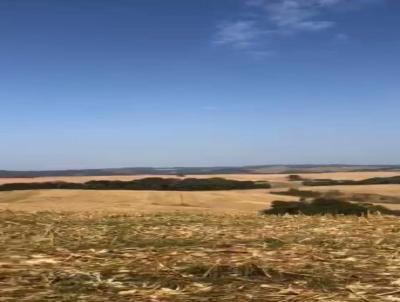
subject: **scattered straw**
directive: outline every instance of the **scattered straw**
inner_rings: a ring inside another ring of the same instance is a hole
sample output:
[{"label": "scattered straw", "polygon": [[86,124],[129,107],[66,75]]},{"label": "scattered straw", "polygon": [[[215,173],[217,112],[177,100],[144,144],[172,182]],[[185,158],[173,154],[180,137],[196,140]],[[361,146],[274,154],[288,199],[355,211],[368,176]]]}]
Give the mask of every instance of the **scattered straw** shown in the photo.
[{"label": "scattered straw", "polygon": [[123,215],[59,214],[46,212],[35,214],[5,211],[0,213],[0,301],[272,301],[310,301],[400,301],[400,220],[393,217],[372,215],[369,219],[353,217],[277,217],[202,215],[183,214]]}]

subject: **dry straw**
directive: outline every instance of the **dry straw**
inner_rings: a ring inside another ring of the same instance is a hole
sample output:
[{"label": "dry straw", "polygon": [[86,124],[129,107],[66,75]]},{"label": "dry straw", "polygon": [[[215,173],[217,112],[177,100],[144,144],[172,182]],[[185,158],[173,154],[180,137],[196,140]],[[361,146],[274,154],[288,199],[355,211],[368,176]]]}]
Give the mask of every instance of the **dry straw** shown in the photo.
[{"label": "dry straw", "polygon": [[372,216],[368,218],[346,217],[317,217],[295,216],[274,217],[173,214],[135,215],[58,214],[48,212],[33,214],[2,211],[0,217],[0,301],[292,301],[400,301],[400,219],[387,216]]}]

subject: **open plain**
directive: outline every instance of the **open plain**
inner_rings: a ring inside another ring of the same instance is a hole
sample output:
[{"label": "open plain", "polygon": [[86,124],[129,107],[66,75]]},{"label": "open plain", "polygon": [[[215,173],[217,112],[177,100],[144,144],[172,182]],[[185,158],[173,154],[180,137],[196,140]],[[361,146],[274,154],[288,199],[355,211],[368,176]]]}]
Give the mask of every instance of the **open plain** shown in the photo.
[{"label": "open plain", "polygon": [[[337,190],[345,194],[362,194],[395,198],[400,197],[400,185],[384,185],[304,187],[297,181],[289,181],[286,174],[193,175],[199,178],[216,176],[240,180],[267,180],[273,185],[271,189],[187,192],[171,191],[87,190],[27,190],[0,192],[0,301],[63,301],[67,302],[134,301],[146,302],[179,301],[212,302],[220,301],[323,302],[360,301],[373,302],[400,301],[400,221],[397,217],[374,215],[367,217],[331,216],[259,216],[257,212],[269,207],[274,200],[296,201],[299,197],[273,194],[290,188],[325,192]],[[341,172],[304,174],[301,178],[349,179],[358,180],[374,177],[397,176],[395,172]],[[95,179],[129,180],[147,177],[144,175],[131,176],[1,179],[1,183],[55,181],[84,182]],[[392,203],[386,206],[396,210],[400,205]]]},{"label": "open plain", "polygon": [[[120,180],[124,181],[149,177],[176,177],[173,175],[154,175],[142,174],[140,175],[121,175],[99,176],[68,176],[46,177],[36,177],[32,178],[28,177],[20,178],[0,178],[0,185],[7,183],[40,182],[56,181],[75,182],[80,183],[92,180]],[[400,171],[362,171],[358,172],[338,172],[316,173],[295,173],[305,179],[312,179],[359,180],[376,177],[388,177],[400,175]],[[237,180],[261,180],[283,182],[287,182],[287,178],[289,174],[275,173],[273,174],[212,174],[190,175],[185,175],[184,177],[204,178],[219,177]]]},{"label": "open plain", "polygon": [[[104,191],[66,190],[28,190],[22,191],[0,192],[0,209],[6,210],[35,212],[44,210],[53,211],[83,212],[87,211],[128,213],[173,212],[179,211],[190,212],[240,213],[255,213],[266,208],[270,203],[276,199],[275,195],[269,194],[268,190],[243,190],[221,191],[192,192],[160,191],[116,191],[110,190]],[[296,200],[296,198],[290,197],[283,197],[284,200]]]},{"label": "open plain", "polygon": [[[226,213],[255,213],[270,206],[271,202],[277,199],[287,201],[299,199],[291,196],[274,195],[274,191],[284,190],[291,187],[309,190],[326,192],[336,190],[346,193],[376,194],[386,196],[400,197],[400,185],[371,185],[349,186],[303,187],[296,182],[288,182],[288,174],[236,174],[214,175],[190,175],[184,176],[198,178],[221,177],[238,180],[269,181],[273,189],[214,191],[191,192],[153,191],[124,191],[98,190],[94,191],[74,190],[35,190],[0,192],[0,209],[35,212],[44,210],[78,212],[84,211],[144,213],[171,212],[187,212],[198,213],[203,212]],[[127,176],[91,176],[57,177],[17,178],[0,178],[0,184],[9,183],[59,181],[82,183],[91,180],[120,180],[124,181],[149,177],[154,177],[154,175],[139,175]],[[360,180],[375,177],[389,177],[399,175],[400,172],[333,172],[329,173],[316,173],[298,174],[305,179]],[[400,209],[400,205],[392,204],[391,209]],[[172,176],[162,175],[158,177],[174,177]]]}]

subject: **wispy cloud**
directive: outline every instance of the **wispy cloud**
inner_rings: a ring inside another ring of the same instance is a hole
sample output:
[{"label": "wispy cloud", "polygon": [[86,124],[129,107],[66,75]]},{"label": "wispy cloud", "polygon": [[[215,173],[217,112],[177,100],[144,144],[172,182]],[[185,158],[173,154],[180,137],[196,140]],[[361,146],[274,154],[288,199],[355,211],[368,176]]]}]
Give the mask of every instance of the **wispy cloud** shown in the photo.
[{"label": "wispy cloud", "polygon": [[349,42],[351,39],[349,35],[344,33],[339,33],[334,36],[334,40],[335,42],[344,43]]},{"label": "wispy cloud", "polygon": [[275,29],[279,31],[317,31],[326,29],[335,26],[334,22],[327,20],[317,20],[321,12],[322,8],[338,4],[339,0],[283,0],[281,1],[264,1],[256,5],[252,2],[248,3],[249,5],[261,7],[266,13],[268,20]]},{"label": "wispy cloud", "polygon": [[257,27],[255,21],[251,21],[239,20],[241,21],[229,22],[224,22],[218,26],[218,31],[216,36],[215,43],[224,45],[225,44],[231,45],[237,48],[246,48],[254,44],[255,39],[262,35],[262,30]]},{"label": "wispy cloud", "polygon": [[245,3],[249,10],[253,10],[254,16],[246,19],[240,18],[234,21],[220,23],[214,40],[216,44],[233,46],[235,48],[244,49],[248,52],[270,51],[271,50],[258,49],[259,45],[267,42],[271,43],[272,40],[281,37],[286,37],[308,32],[312,33],[324,31],[335,28],[336,22],[325,17],[327,12],[331,12],[340,8],[350,8],[361,7],[373,3],[382,2],[385,0],[246,0]]}]

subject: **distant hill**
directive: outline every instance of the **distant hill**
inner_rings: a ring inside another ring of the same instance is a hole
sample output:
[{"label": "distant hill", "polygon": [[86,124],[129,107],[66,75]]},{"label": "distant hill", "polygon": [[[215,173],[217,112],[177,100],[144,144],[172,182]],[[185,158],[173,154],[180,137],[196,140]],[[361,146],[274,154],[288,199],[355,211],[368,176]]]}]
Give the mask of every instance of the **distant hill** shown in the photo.
[{"label": "distant hill", "polygon": [[0,170],[0,178],[14,178],[56,176],[98,176],[121,175],[138,175],[142,174],[155,175],[184,175],[195,174],[199,175],[204,174],[252,174],[275,173],[286,173],[290,174],[303,173],[333,172],[372,171],[400,171],[400,165],[346,165],[335,164],[331,165],[261,165],[257,166],[225,167],[177,167],[165,168],[143,167],[110,168],[106,169],[88,169],[66,170],[21,171]]}]

